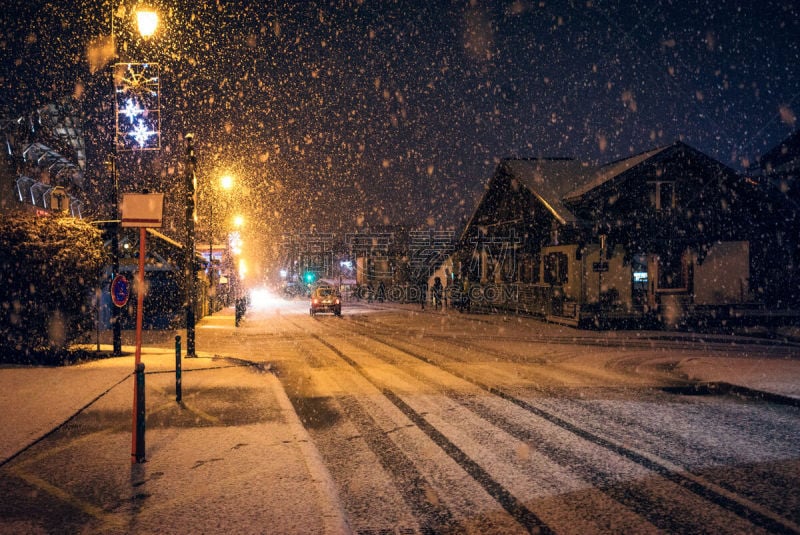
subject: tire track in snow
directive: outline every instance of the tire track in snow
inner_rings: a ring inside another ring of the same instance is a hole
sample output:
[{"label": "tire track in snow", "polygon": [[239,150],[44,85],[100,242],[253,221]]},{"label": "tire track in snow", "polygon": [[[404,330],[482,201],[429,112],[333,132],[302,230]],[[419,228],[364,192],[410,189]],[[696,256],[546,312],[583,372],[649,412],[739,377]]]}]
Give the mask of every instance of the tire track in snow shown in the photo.
[{"label": "tire track in snow", "polygon": [[316,339],[347,363],[376,388],[452,459],[460,466],[521,525],[529,532],[544,535],[553,533],[550,527],[520,501],[507,489],[493,478],[489,473],[432,425],[420,414],[402,400],[400,396],[371,377],[360,364],[318,335],[310,334]]},{"label": "tire track in snow", "polygon": [[[431,498],[431,486],[424,475],[418,470],[414,463],[388,436],[381,427],[361,406],[353,395],[340,395],[335,397],[336,401],[341,407],[349,420],[357,430],[361,438],[396,484],[397,489],[419,525],[420,531],[425,534],[442,533],[458,533],[464,530],[447,506]],[[299,339],[293,341],[304,358],[314,354],[314,359],[319,360],[318,354],[303,347],[305,340]],[[309,336],[329,349],[329,345],[313,334]],[[339,352],[333,349],[334,356],[341,359]],[[339,388],[345,392],[349,390],[340,385]],[[349,366],[348,358],[343,359]],[[284,320],[290,323],[295,323],[290,320]]]},{"label": "tire track in snow", "polygon": [[[658,488],[634,482],[626,483],[620,482],[616,473],[604,468],[605,463],[596,459],[594,464],[586,457],[597,456],[597,453],[579,454],[564,446],[548,432],[540,431],[511,420],[496,409],[491,408],[478,401],[472,396],[444,386],[435,380],[425,377],[420,374],[414,374],[413,379],[441,393],[478,417],[525,444],[536,444],[536,450],[557,465],[568,467],[582,479],[623,507],[661,529],[670,533],[684,533],[698,530],[698,522],[696,518],[678,518],[664,511],[663,503],[671,498],[674,487],[668,489]],[[375,349],[349,339],[348,343],[371,353],[375,357],[395,366],[390,355],[383,357],[376,354]],[[606,448],[597,448],[608,453]]]}]

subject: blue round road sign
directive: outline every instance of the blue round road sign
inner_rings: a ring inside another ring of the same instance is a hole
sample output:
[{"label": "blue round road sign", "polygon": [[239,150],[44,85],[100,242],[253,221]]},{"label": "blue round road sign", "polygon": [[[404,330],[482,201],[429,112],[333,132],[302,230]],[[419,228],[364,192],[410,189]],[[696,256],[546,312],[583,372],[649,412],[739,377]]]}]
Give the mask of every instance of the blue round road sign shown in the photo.
[{"label": "blue round road sign", "polygon": [[112,281],[110,290],[112,301],[117,307],[122,307],[126,305],[130,294],[130,288],[128,280],[122,274],[117,274]]}]

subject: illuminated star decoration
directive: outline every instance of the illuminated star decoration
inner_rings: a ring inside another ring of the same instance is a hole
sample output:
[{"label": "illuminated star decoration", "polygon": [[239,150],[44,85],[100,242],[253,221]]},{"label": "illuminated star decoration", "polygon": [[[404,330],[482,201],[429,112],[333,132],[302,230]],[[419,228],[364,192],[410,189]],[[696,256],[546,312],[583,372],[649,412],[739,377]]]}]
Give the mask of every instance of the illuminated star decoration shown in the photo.
[{"label": "illuminated star decoration", "polygon": [[139,106],[139,103],[133,98],[129,98],[126,102],[125,107],[120,112],[127,116],[130,122],[134,123],[137,116],[143,114],[145,110]]},{"label": "illuminated star decoration", "polygon": [[122,84],[127,90],[137,94],[143,95],[147,94],[154,96],[158,92],[151,89],[158,85],[158,76],[149,73],[150,68],[150,64],[128,64],[128,68],[122,80]]},{"label": "illuminated star decoration", "polygon": [[143,121],[138,121],[132,131],[128,132],[128,135],[134,138],[134,140],[138,143],[140,147],[144,148],[147,144],[148,139],[152,136],[157,134],[157,132],[150,130],[147,125],[142,122]]},{"label": "illuminated star decoration", "polygon": [[159,77],[157,64],[147,64],[125,63],[116,65],[115,82],[117,117],[116,123],[118,150],[160,150]]}]

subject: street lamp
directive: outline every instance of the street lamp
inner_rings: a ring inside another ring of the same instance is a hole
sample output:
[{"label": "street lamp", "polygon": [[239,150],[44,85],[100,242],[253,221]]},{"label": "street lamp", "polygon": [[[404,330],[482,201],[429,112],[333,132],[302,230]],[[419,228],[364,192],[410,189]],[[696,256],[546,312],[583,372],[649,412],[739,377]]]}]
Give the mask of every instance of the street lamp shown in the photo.
[{"label": "street lamp", "polygon": [[[114,231],[112,243],[112,281],[117,279],[119,268],[119,229],[120,225],[118,181],[118,152],[160,150],[160,78],[157,64],[115,63],[113,67],[113,93],[115,121],[115,132],[112,153],[110,160],[114,197]],[[144,297],[145,245],[145,227],[140,227],[139,278],[137,306],[136,345],[133,419],[131,460],[135,463],[145,462],[144,417],[145,410],[144,395],[144,364],[140,362],[141,336]],[[140,34],[144,37],[152,36],[158,26],[158,18],[153,10],[136,14]],[[121,351],[121,330],[119,310],[115,302],[113,324],[113,353],[118,356]],[[115,18],[111,12],[111,38],[115,59],[118,55],[115,40]],[[121,3],[120,8],[124,17],[124,9]]]},{"label": "street lamp", "polygon": [[[118,275],[120,270],[119,261],[119,228],[120,224],[119,203],[118,154],[120,139],[118,124],[120,115],[119,102],[119,96],[120,90],[117,84],[118,65],[113,65],[114,90],[112,96],[115,102],[114,110],[116,127],[117,132],[114,139],[112,152],[106,163],[112,178],[113,231],[111,248],[112,272],[111,276],[112,280]],[[154,34],[158,25],[158,15],[154,10],[141,6],[135,12],[141,37],[148,37]],[[121,355],[121,335],[120,308],[114,304],[112,311],[112,354],[116,356]],[[113,54],[117,57],[117,52],[115,40],[115,32],[114,13],[111,13],[111,40],[114,45]]]},{"label": "street lamp", "polygon": [[141,36],[146,38],[152,36],[155,32],[159,23],[158,15],[156,11],[146,6],[139,6],[136,12],[137,25]]},{"label": "street lamp", "polygon": [[233,186],[234,180],[232,176],[227,174],[223,175],[220,179],[220,184],[222,188],[226,190],[230,190]]},{"label": "street lamp", "polygon": [[[213,199],[210,199],[209,204],[210,215],[209,220],[209,306],[209,316],[213,314],[214,310],[214,298],[216,291],[214,284],[213,246],[214,240],[213,217],[213,208],[214,204]],[[222,190],[228,190],[232,189],[234,182],[233,176],[226,174],[220,178],[220,186]]]}]

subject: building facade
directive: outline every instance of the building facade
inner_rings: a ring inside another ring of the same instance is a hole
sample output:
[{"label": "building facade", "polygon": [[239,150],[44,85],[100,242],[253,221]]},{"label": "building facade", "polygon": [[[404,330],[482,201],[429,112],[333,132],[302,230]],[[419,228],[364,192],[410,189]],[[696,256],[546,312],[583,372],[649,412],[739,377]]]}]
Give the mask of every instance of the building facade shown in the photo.
[{"label": "building facade", "polygon": [[673,325],[686,322],[735,321],[783,306],[768,299],[775,283],[769,255],[777,236],[769,230],[784,223],[773,219],[768,190],[684,143],[678,142],[600,166],[562,158],[509,159],[500,163],[461,238],[455,270],[464,278],[492,295],[472,295],[473,304],[537,314],[558,321],[580,325],[602,325],[622,321]]}]

